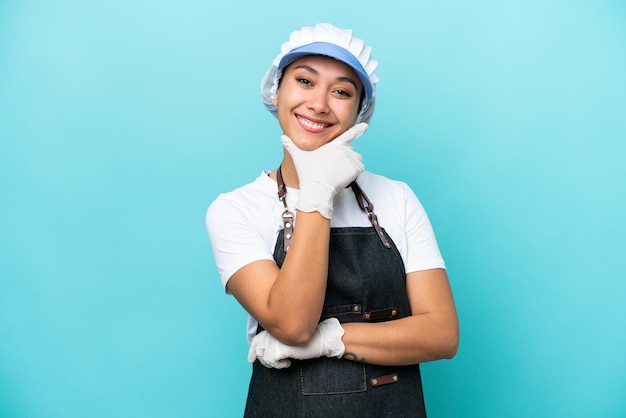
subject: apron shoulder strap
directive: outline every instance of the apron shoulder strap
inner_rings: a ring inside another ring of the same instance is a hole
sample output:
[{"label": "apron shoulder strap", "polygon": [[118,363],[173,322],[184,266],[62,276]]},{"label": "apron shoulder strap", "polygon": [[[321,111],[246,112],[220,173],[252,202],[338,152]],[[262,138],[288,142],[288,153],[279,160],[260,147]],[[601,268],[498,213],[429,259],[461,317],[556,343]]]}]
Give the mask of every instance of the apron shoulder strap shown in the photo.
[{"label": "apron shoulder strap", "polygon": [[350,185],[354,193],[358,203],[360,207],[367,215],[370,222],[375,229],[384,246],[387,248],[391,248],[391,244],[383,232],[378,222],[377,216],[374,212],[374,206],[360,187],[354,180]]}]

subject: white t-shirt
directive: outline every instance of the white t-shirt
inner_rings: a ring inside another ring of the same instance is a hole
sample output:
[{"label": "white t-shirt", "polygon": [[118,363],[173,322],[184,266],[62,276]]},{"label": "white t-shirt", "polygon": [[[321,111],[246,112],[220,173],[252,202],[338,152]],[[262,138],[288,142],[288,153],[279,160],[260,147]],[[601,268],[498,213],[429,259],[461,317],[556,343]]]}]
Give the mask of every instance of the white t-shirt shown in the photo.
[{"label": "white t-shirt", "polygon": [[[232,275],[247,264],[260,260],[272,260],[277,237],[283,227],[282,216],[285,208],[277,195],[277,184],[265,171],[253,182],[227,193],[222,194],[209,206],[206,217],[206,223],[214,257],[224,288]],[[428,216],[414,193],[405,183],[389,179],[366,171],[358,177],[357,182],[372,203],[379,222],[394,242],[402,258],[407,273],[436,268],[445,268]],[[359,206],[351,188],[346,188],[335,197],[331,227],[367,227],[372,226],[366,214]],[[296,215],[295,207],[299,190],[287,188],[287,205],[291,212]],[[248,342],[256,333],[257,321],[248,314]],[[296,219],[293,228],[297,228]]]}]

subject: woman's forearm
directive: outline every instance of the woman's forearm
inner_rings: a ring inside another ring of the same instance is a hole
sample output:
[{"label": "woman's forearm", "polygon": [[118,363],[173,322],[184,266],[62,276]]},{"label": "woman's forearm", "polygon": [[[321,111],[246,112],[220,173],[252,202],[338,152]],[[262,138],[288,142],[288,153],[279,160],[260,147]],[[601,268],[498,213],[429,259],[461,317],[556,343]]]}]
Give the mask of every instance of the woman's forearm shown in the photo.
[{"label": "woman's forearm", "polygon": [[360,362],[382,365],[408,365],[452,357],[456,354],[459,338],[458,326],[455,320],[440,318],[428,313],[380,323],[350,323],[342,324],[345,331],[343,338],[345,349],[344,358]]}]

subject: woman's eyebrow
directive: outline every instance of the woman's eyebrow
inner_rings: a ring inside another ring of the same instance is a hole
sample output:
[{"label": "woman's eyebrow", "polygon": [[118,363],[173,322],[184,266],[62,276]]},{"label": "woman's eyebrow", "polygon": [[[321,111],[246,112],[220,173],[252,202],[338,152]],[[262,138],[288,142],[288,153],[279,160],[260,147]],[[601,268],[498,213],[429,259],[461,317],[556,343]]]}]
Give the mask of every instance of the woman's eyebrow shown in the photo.
[{"label": "woman's eyebrow", "polygon": [[[293,68],[296,69],[303,69],[312,73],[315,75],[319,75],[318,71],[308,65],[302,64],[295,67]],[[357,84],[355,80],[349,77],[341,76],[342,77],[337,77],[337,80],[340,81],[348,82],[354,85],[355,89],[359,90]]]},{"label": "woman's eyebrow", "polygon": [[339,81],[343,81],[351,83],[355,88],[358,92],[358,87],[356,81],[353,79],[349,77],[338,77],[337,80]]},{"label": "woman's eyebrow", "polygon": [[302,64],[295,67],[293,68],[296,69],[304,69],[316,75],[318,75],[318,71],[308,65]]}]

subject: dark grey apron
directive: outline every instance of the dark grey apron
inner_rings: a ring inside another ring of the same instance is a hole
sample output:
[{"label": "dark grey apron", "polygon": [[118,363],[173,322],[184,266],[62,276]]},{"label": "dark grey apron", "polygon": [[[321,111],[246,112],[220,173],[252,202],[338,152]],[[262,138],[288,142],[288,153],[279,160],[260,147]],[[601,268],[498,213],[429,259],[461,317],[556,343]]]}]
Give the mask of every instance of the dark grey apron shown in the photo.
[{"label": "dark grey apron", "polygon": [[[419,366],[382,366],[361,363],[349,360],[323,357],[304,361],[292,360],[291,367],[284,369],[268,369],[257,360],[254,364],[244,417],[391,417],[426,417]],[[334,316],[342,323],[393,320],[411,315],[406,289],[406,276],[402,259],[392,240],[377,224],[377,228],[369,227],[331,228],[328,278],[324,306],[320,321]],[[281,267],[285,258],[283,230],[281,231],[274,252],[274,260]],[[385,237],[388,241],[389,248],[381,242]]]}]

